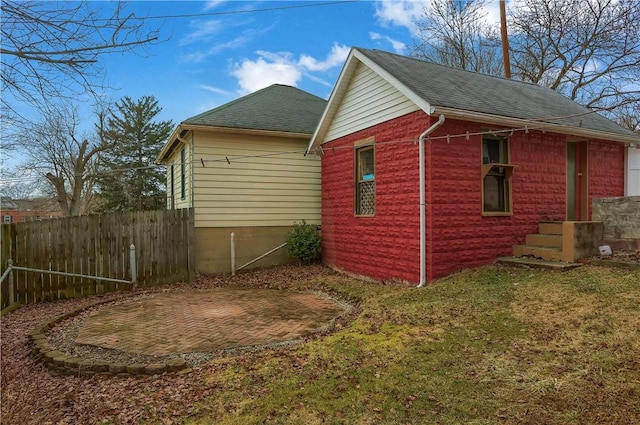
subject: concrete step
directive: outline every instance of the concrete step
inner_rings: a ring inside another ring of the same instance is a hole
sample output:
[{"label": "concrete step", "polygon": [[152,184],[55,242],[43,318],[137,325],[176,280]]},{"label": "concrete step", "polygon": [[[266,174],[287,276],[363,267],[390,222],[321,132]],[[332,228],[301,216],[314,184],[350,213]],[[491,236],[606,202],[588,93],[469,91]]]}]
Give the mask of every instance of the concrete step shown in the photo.
[{"label": "concrete step", "polygon": [[549,221],[545,222],[539,222],[539,233],[544,234],[551,234],[562,235],[562,222],[558,221]]},{"label": "concrete step", "polygon": [[515,257],[530,256],[548,261],[560,261],[562,252],[559,248],[546,247],[523,245],[514,245],[513,250],[513,256]]},{"label": "concrete step", "polygon": [[530,234],[526,235],[525,244],[531,246],[547,247],[558,248],[562,248],[562,235],[556,234]]},{"label": "concrete step", "polygon": [[501,258],[496,259],[496,264],[511,266],[515,266],[537,268],[560,271],[566,271],[580,266],[583,264],[575,263],[570,263],[554,261],[548,261],[530,258],[499,257]]}]

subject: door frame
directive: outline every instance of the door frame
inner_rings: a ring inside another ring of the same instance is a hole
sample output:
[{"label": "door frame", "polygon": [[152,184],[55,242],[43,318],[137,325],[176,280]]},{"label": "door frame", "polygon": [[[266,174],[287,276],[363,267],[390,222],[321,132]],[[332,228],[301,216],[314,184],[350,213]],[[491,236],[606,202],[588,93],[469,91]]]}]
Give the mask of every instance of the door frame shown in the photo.
[{"label": "door frame", "polygon": [[588,220],[589,213],[588,182],[588,145],[586,141],[572,140],[568,140],[566,150],[566,217],[567,221],[584,221]]}]

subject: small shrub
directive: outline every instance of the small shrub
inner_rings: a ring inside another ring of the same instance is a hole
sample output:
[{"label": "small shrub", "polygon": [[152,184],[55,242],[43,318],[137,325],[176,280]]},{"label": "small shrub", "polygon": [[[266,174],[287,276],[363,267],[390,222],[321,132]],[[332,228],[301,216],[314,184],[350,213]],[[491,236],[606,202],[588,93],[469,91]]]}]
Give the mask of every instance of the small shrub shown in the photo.
[{"label": "small shrub", "polygon": [[311,224],[307,224],[305,220],[299,223],[295,222],[292,229],[287,236],[287,247],[290,254],[304,264],[309,263],[319,258],[321,246],[321,236],[316,225]]}]

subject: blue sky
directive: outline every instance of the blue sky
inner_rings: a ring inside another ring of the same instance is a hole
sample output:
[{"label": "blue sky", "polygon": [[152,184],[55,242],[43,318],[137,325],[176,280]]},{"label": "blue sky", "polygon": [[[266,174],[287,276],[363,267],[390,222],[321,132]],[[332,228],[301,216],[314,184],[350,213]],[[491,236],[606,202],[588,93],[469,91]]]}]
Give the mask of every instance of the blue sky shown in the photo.
[{"label": "blue sky", "polygon": [[[135,100],[153,94],[162,110],[157,120],[171,120],[176,125],[188,118],[275,83],[291,85],[321,97],[328,99],[349,51],[354,46],[409,54],[418,36],[415,21],[422,16],[430,0],[310,0],[304,1],[247,0],[209,1],[130,1],[125,10],[145,19],[146,29],[160,29],[159,42],[131,52],[101,55],[99,65],[105,72],[105,81],[112,89],[103,94],[106,100],[114,102],[127,95]],[[79,132],[92,132],[94,120],[93,105],[84,99],[77,99],[84,127]],[[485,19],[495,25],[499,24],[499,0],[487,0]],[[21,152],[13,152],[0,158],[0,164],[6,169],[21,163]],[[93,8],[102,9],[107,17],[114,2],[90,1]]]},{"label": "blue sky", "polygon": [[[199,14],[204,16],[178,17],[148,20],[149,26],[160,26],[162,42],[135,54],[106,56],[104,64],[110,84],[118,89],[109,95],[114,101],[126,95],[136,99],[145,95],[154,95],[163,109],[160,119],[170,119],[176,124],[192,116],[274,83],[292,85],[321,97],[328,98],[350,48],[356,46],[409,54],[417,31],[413,21],[422,14],[424,2],[391,0],[341,2],[323,1],[213,1],[200,2],[156,1],[132,2],[128,7],[139,16],[157,16]],[[495,0],[487,10],[488,18],[495,17],[499,23],[498,4]]]}]

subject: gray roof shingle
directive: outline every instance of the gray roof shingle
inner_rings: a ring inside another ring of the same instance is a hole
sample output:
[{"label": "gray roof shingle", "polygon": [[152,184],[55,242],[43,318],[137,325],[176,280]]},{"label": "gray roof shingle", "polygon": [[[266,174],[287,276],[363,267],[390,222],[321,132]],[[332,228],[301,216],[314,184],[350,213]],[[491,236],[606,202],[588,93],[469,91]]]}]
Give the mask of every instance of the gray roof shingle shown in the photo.
[{"label": "gray roof shingle", "polygon": [[326,100],[291,86],[275,84],[185,120],[182,124],[188,124],[232,128],[286,132],[293,133],[313,134],[326,105]]},{"label": "gray roof shingle", "polygon": [[462,70],[382,51],[355,48],[373,61],[404,85],[431,105],[513,118],[542,121],[570,127],[576,127],[628,136],[635,136],[633,132],[569,99],[556,91],[530,83]]}]

